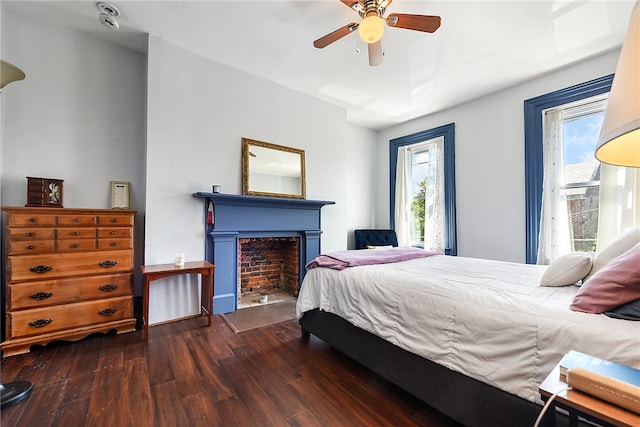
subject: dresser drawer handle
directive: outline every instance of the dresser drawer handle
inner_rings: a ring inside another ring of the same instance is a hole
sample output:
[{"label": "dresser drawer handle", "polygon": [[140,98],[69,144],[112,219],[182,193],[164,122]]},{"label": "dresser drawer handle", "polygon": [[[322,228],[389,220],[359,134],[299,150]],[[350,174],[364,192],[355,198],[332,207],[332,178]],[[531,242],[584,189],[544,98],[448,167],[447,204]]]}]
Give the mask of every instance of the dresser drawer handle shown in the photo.
[{"label": "dresser drawer handle", "polygon": [[111,235],[115,235],[118,233],[115,231],[111,231],[110,235],[111,233]]},{"label": "dresser drawer handle", "polygon": [[98,314],[102,316],[110,316],[114,314],[118,311],[116,308],[106,308],[106,309],[99,311]]},{"label": "dresser drawer handle", "polygon": [[80,219],[78,218],[75,218],[74,217],[73,222],[77,223],[80,222]]},{"label": "dresser drawer handle", "polygon": [[31,294],[29,297],[30,299],[39,300],[44,300],[54,295],[50,292],[36,292],[38,293]]},{"label": "dresser drawer handle", "polygon": [[55,267],[51,266],[43,265],[37,265],[39,266],[34,266],[29,268],[30,271],[36,273],[45,273],[51,271]]},{"label": "dresser drawer handle", "polygon": [[32,232],[28,232],[27,235],[28,237],[32,237],[36,234]]},{"label": "dresser drawer handle", "polygon": [[109,245],[112,247],[116,247],[117,245],[117,243],[115,242],[113,242]]},{"label": "dresser drawer handle", "polygon": [[99,266],[103,268],[110,268],[115,266],[119,263],[117,261],[107,260],[99,262]]},{"label": "dresser drawer handle", "polygon": [[49,318],[50,319],[44,319],[42,318],[31,322],[29,322],[29,326],[36,328],[44,327],[45,326],[51,323],[53,319]]},{"label": "dresser drawer handle", "polygon": [[37,219],[34,217],[33,217],[29,219],[29,223],[30,222],[34,223],[37,222]]},{"label": "dresser drawer handle", "polygon": [[101,291],[106,292],[110,292],[118,288],[118,285],[112,284],[105,284],[107,285],[103,285],[98,288]]},{"label": "dresser drawer handle", "polygon": [[80,234],[76,231],[73,231],[71,234],[74,236],[76,236]]},{"label": "dresser drawer handle", "polygon": [[80,246],[76,243],[75,242],[72,246],[72,248],[77,248]]},{"label": "dresser drawer handle", "polygon": [[32,250],[34,249],[34,246],[33,245],[29,245],[28,247],[27,245],[27,249]]},{"label": "dresser drawer handle", "polygon": [[118,220],[116,218],[112,218],[114,219],[111,219],[112,224],[113,223],[117,223]]}]

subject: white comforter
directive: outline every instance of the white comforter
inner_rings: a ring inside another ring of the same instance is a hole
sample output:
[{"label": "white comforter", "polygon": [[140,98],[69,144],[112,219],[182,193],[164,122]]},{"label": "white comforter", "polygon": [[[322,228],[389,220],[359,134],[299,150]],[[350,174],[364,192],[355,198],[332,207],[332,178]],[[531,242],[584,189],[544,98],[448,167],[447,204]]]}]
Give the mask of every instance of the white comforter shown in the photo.
[{"label": "white comforter", "polygon": [[538,387],[565,353],[572,349],[621,363],[640,368],[640,322],[613,319],[606,316],[574,312],[568,308],[578,290],[577,286],[553,288],[539,286],[540,278],[546,267],[496,261],[440,255],[391,264],[352,267],[341,271],[315,267],[307,272],[297,302],[297,316],[316,308],[338,315],[353,324],[409,351],[469,376],[531,401],[540,402]]}]

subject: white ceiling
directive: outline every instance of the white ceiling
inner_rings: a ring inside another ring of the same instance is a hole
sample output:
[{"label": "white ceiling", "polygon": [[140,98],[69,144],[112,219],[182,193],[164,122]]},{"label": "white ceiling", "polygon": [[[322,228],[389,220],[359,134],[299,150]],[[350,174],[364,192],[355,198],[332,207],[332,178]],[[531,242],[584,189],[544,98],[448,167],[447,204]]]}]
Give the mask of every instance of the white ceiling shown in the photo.
[{"label": "white ceiling", "polygon": [[547,0],[527,1],[444,0],[422,1],[394,0],[385,13],[409,13],[441,16],[443,25],[433,34],[387,27],[383,39],[385,58],[379,67],[368,66],[366,45],[360,42],[357,34],[351,34],[323,49],[316,49],[311,45],[314,40],[351,22],[359,22],[359,16],[337,0],[132,1],[126,0],[111,1],[123,14],[118,19],[120,30],[111,32],[97,22],[98,10],[94,1],[3,1],[4,7],[80,29],[139,50],[146,50],[145,33],[155,35],[200,55],[292,88],[345,108],[350,122],[374,129],[380,129],[456,105],[621,46],[635,0],[551,1]]}]

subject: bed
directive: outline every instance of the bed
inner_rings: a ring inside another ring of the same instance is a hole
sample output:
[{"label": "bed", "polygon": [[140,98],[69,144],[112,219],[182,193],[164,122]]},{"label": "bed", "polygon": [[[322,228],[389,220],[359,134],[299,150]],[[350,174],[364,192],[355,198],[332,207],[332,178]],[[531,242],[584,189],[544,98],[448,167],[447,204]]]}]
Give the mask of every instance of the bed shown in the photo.
[{"label": "bed", "polygon": [[[541,409],[538,386],[565,354],[572,349],[640,368],[640,323],[601,315],[571,311],[569,307],[579,289],[575,286],[541,287],[539,282],[548,267],[469,258],[430,254],[426,256],[389,263],[350,266],[339,270],[320,266],[307,271],[297,302],[297,314],[304,336],[314,335],[406,390],[453,419],[467,426],[532,426]],[[382,251],[398,251],[400,247]]]}]

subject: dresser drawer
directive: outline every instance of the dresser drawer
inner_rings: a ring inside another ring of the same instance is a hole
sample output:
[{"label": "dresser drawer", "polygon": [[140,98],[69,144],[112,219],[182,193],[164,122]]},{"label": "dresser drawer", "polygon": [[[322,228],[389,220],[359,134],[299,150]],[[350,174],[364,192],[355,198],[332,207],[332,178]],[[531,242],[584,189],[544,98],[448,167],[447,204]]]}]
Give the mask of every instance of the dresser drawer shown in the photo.
[{"label": "dresser drawer", "polygon": [[98,225],[105,227],[106,226],[133,226],[133,215],[119,215],[113,214],[115,215],[98,215]]},{"label": "dresser drawer", "polygon": [[57,278],[65,276],[75,276],[87,274],[108,274],[131,271],[133,266],[133,255],[131,250],[116,250],[110,251],[48,254],[40,255],[11,255],[7,257],[8,281],[43,280]]},{"label": "dresser drawer", "polygon": [[23,213],[19,214],[13,214],[8,217],[8,226],[24,226],[35,225],[39,226],[56,225],[57,219],[57,215],[53,214],[24,213]]},{"label": "dresser drawer", "polygon": [[133,245],[131,238],[127,238],[123,239],[98,239],[98,249],[131,249]]},{"label": "dresser drawer", "polygon": [[96,232],[94,228],[58,228],[56,234],[58,239],[62,239],[95,238]]},{"label": "dresser drawer", "polygon": [[7,243],[8,249],[8,254],[25,254],[32,253],[55,252],[55,242],[52,240],[42,240],[40,241],[21,241],[9,242]]},{"label": "dresser drawer", "polygon": [[45,280],[34,282],[26,282],[8,285],[8,293],[7,298],[10,310],[15,310],[78,302],[88,300],[132,295],[131,279],[133,274],[125,273],[123,274],[93,276],[69,279]]},{"label": "dresser drawer", "polygon": [[66,215],[58,215],[58,219],[57,224],[64,226],[68,225],[89,226],[96,224],[96,216],[92,215],[85,214],[85,215],[81,214],[75,215]]},{"label": "dresser drawer", "polygon": [[129,296],[99,300],[19,311],[9,313],[10,329],[11,338],[16,338],[43,334],[56,331],[98,324],[133,317],[133,298]]},{"label": "dresser drawer", "polygon": [[77,251],[96,250],[96,239],[77,239],[58,239],[56,247],[58,251]]},{"label": "dresser drawer", "polygon": [[23,228],[8,228],[8,232],[7,241],[10,242],[26,241],[43,240],[54,240],[56,235],[55,232],[55,228],[46,228],[27,227]]},{"label": "dresser drawer", "polygon": [[114,228],[98,228],[97,231],[98,238],[128,238],[132,237],[132,229],[128,227],[118,227]]}]

